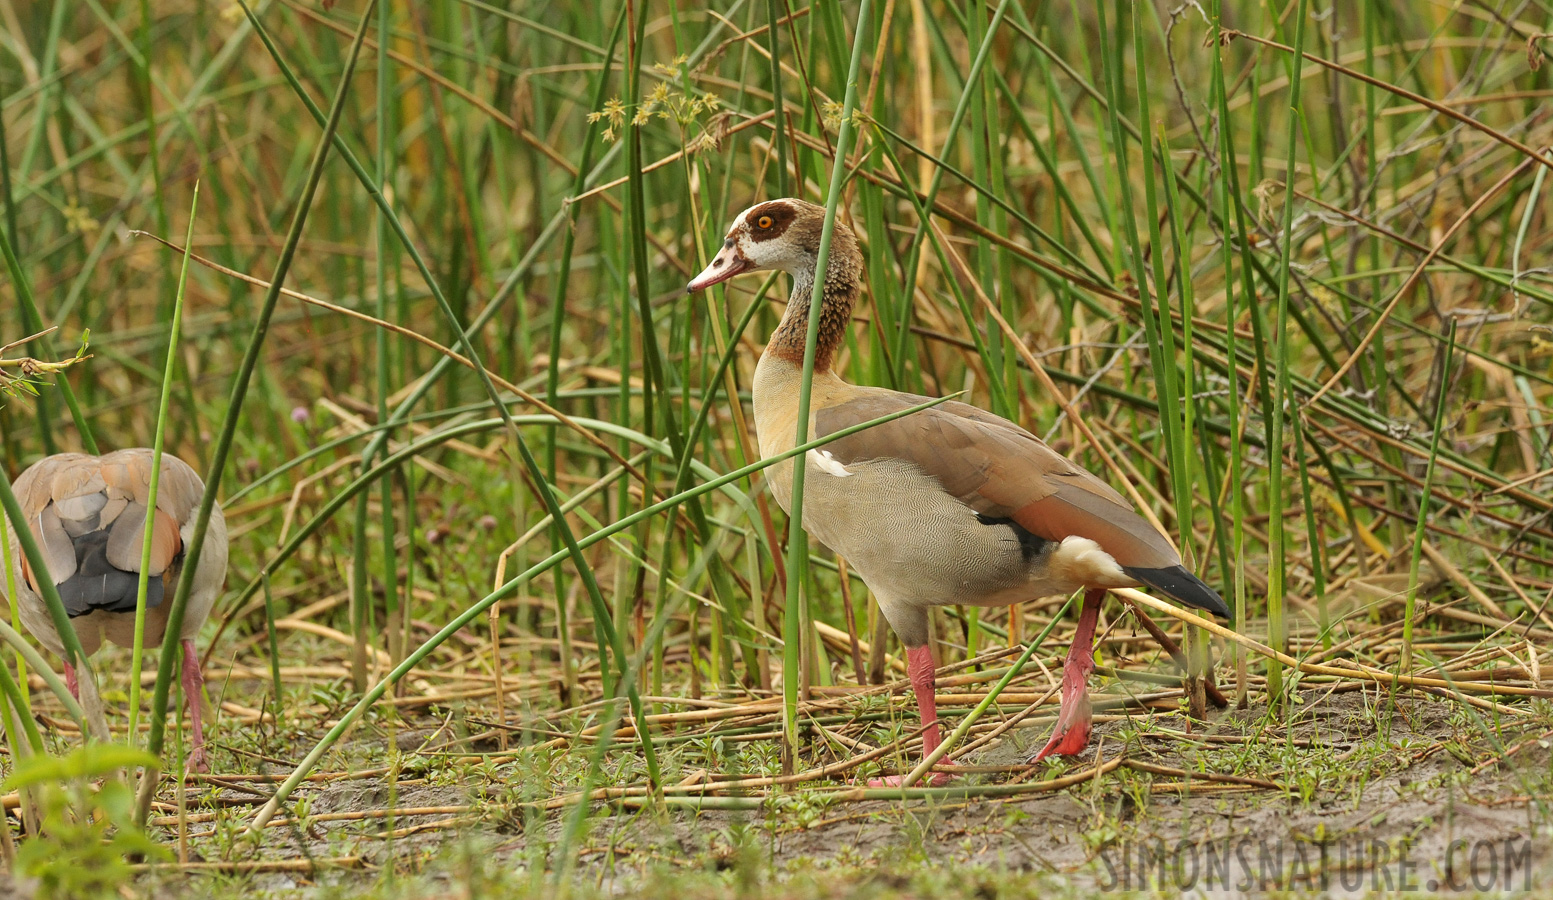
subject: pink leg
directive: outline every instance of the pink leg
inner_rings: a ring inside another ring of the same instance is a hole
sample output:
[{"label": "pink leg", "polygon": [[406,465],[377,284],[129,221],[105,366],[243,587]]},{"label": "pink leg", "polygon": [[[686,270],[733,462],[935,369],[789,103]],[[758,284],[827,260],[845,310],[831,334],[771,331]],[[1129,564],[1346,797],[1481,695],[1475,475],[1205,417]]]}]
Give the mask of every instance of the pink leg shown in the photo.
[{"label": "pink leg", "polygon": [[206,755],[202,721],[202,690],[204,684],[197,651],[192,640],[186,639],[182,641],[183,658],[182,673],[182,685],[189,711],[193,735],[188,761],[188,770],[199,773],[207,773],[209,769]]},{"label": "pink leg", "polygon": [[1106,591],[1102,589],[1086,591],[1077,631],[1065,663],[1062,684],[1061,708],[1054,732],[1045,747],[1029,761],[1033,764],[1052,754],[1072,756],[1081,753],[1087,745],[1091,730],[1091,708],[1087,693],[1087,677],[1093,669],[1093,645],[1098,616]]},{"label": "pink leg", "polygon": [[[906,649],[908,674],[918,703],[920,717],[926,728],[922,736],[924,757],[931,754],[941,743],[941,734],[936,712],[935,687],[935,666],[930,646],[925,645]],[[940,786],[949,782],[952,778],[949,773],[935,773],[926,774],[920,782],[921,786]],[[904,776],[895,775],[879,779],[870,779],[868,783],[872,787],[900,786]],[[940,760],[940,765],[954,765],[950,759]]]},{"label": "pink leg", "polygon": [[74,667],[70,663],[64,662],[64,672],[66,685],[72,696],[79,702],[80,698],[78,678]]},{"label": "pink leg", "polygon": [[919,708],[919,716],[926,729],[922,736],[924,756],[931,754],[941,744],[941,733],[936,711],[935,673],[936,667],[930,645],[907,649],[908,673]]}]

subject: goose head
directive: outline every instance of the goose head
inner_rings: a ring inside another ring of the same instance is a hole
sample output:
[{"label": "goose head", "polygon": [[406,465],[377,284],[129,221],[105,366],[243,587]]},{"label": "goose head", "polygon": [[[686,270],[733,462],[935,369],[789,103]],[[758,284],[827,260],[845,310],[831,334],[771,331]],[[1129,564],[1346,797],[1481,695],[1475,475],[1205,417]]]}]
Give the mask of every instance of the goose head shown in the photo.
[{"label": "goose head", "polygon": [[792,198],[783,198],[756,204],[743,212],[734,220],[717,255],[707,267],[688,283],[688,292],[697,292],[746,272],[779,269],[791,275],[812,274],[816,264],[825,211],[823,206]]}]

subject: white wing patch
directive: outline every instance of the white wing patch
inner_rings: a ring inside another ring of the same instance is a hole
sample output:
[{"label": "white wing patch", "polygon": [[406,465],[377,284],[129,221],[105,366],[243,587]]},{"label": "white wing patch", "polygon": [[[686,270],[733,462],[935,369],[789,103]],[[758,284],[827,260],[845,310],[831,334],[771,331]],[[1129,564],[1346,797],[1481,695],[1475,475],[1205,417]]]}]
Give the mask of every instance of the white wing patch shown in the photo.
[{"label": "white wing patch", "polygon": [[812,449],[806,453],[810,461],[827,474],[840,478],[851,477],[854,473],[849,470],[828,451]]}]

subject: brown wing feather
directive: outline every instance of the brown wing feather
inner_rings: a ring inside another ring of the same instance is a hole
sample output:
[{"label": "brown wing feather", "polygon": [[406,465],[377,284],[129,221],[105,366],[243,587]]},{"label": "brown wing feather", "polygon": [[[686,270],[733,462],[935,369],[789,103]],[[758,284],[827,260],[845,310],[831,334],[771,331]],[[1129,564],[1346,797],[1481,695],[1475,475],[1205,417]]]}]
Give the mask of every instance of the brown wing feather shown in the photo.
[{"label": "brown wing feather", "polygon": [[74,545],[66,532],[54,507],[50,505],[29,523],[39,542],[49,573],[57,583],[74,575],[76,568]]},{"label": "brown wing feather", "polygon": [[[1066,462],[1032,435],[1009,422],[965,404],[952,401],[829,442],[824,449],[844,465],[868,459],[894,458],[910,461],[938,480],[944,490],[981,514],[1007,518],[1016,511],[1050,494],[1053,488],[1041,470],[1045,462]],[[815,436],[823,436],[923,402],[929,398],[889,391],[859,388],[857,398],[815,412]]]},{"label": "brown wing feather", "polygon": [[[75,574],[76,559],[73,545],[53,504],[59,486],[86,480],[79,463],[90,458],[77,454],[61,454],[43,460],[23,473],[14,486],[30,528],[40,547],[51,578],[57,583]],[[34,591],[40,590],[38,576],[23,554],[22,561],[22,574]]]},{"label": "brown wing feather", "polygon": [[[119,508],[112,520],[107,553],[109,562],[124,571],[139,572],[146,507],[150,497],[152,452],[144,447],[116,452],[103,457],[100,469],[112,507]],[[186,463],[170,454],[163,454],[158,488],[149,573],[154,576],[162,574],[182,549],[180,530],[198,504],[202,490],[198,477]]]},{"label": "brown wing feather", "polygon": [[78,496],[102,491],[104,486],[97,459],[83,454],[67,453],[50,457],[39,463],[38,483],[43,490],[42,502],[66,500]]},{"label": "brown wing feather", "polygon": [[110,498],[116,497],[144,503],[149,493],[149,464],[137,465],[139,454],[126,451],[121,451],[103,457],[100,468],[101,475]]},{"label": "brown wing feather", "polygon": [[[145,507],[139,504],[130,504],[109,530],[109,538],[106,549],[108,562],[125,572],[139,572],[143,547]],[[153,524],[152,548],[148,573],[153,576],[161,575],[182,548],[177,520],[158,509]]]},{"label": "brown wing feather", "polygon": [[115,568],[128,572],[139,572],[140,562],[143,541],[146,509],[141,503],[130,503],[107,529],[106,559]]},{"label": "brown wing feather", "polygon": [[153,538],[149,572],[153,576],[162,574],[183,549],[178,521],[163,511],[159,502],[155,516]]},{"label": "brown wing feather", "polygon": [[194,518],[203,495],[203,484],[197,473],[189,465],[169,454],[164,454],[161,479],[158,486],[157,506],[158,512],[171,516],[179,529]]},{"label": "brown wing feather", "polygon": [[[824,448],[844,465],[868,459],[892,458],[910,461],[939,482],[943,489],[978,513],[995,518],[1010,518],[1037,536],[1055,541],[1074,535],[1092,539],[1122,565],[1152,568],[1180,565],[1180,559],[1167,540],[1144,519],[1115,490],[1014,423],[967,404],[950,401],[833,441]],[[929,398],[878,389],[858,388],[856,398],[815,412],[815,434],[822,436],[924,402]]]}]

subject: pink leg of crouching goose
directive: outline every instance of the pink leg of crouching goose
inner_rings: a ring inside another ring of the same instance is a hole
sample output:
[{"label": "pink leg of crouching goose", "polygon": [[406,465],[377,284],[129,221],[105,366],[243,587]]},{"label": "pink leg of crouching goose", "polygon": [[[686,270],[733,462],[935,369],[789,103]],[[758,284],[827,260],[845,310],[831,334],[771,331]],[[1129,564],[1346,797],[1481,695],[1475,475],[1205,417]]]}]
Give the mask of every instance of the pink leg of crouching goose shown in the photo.
[{"label": "pink leg of crouching goose", "polygon": [[1076,755],[1084,750],[1090,738],[1092,716],[1090,703],[1087,693],[1087,677],[1093,669],[1094,636],[1100,609],[1106,590],[1087,590],[1074,641],[1070,648],[1064,667],[1060,712],[1053,734],[1043,749],[1030,759],[1031,763],[1038,762],[1049,755]]},{"label": "pink leg of crouching goose", "polygon": [[[930,646],[926,645],[906,649],[908,674],[915,694],[921,720],[926,729],[922,736],[924,757],[932,754],[942,742],[940,726],[936,714],[935,685],[935,666]],[[932,787],[941,786],[951,781],[953,776],[942,772],[930,772],[921,779],[920,785]],[[900,786],[904,778],[901,774],[877,779],[869,779],[869,787],[891,787]],[[938,765],[953,766],[953,761],[946,758],[939,761]]]},{"label": "pink leg of crouching goose", "polygon": [[183,654],[182,675],[182,686],[188,707],[192,731],[192,741],[187,766],[190,771],[203,774],[209,772],[202,722],[203,678],[198,654],[192,640],[186,639],[182,641]]},{"label": "pink leg of crouching goose", "polygon": [[79,685],[77,674],[74,667],[70,663],[66,662],[64,666],[65,683],[72,696],[78,701],[80,700]]}]

